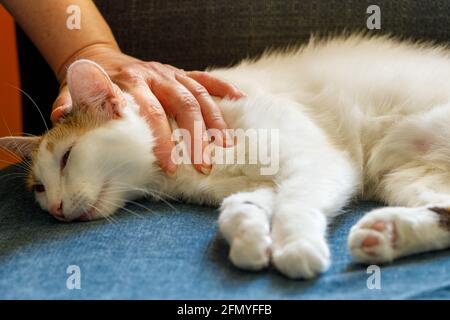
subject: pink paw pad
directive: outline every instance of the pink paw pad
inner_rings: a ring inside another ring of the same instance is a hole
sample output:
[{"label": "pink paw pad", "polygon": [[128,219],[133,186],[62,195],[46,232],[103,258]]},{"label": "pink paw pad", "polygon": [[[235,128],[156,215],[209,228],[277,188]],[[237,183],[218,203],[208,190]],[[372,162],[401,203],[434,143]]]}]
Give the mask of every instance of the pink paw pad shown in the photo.
[{"label": "pink paw pad", "polygon": [[[392,222],[378,221],[370,226],[364,227],[367,229],[371,229],[383,234],[387,233],[390,240],[391,245],[394,246],[397,236],[396,231]],[[361,246],[366,253],[371,254],[371,248],[379,245],[381,241],[380,237],[373,235],[369,235],[362,241]]]}]

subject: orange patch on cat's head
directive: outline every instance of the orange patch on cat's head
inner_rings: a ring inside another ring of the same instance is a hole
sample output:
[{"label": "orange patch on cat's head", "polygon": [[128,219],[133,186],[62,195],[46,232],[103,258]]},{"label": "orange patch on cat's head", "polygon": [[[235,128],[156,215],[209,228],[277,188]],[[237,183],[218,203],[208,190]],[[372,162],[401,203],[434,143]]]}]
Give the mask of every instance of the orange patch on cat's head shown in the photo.
[{"label": "orange patch on cat's head", "polygon": [[91,112],[73,112],[68,115],[59,123],[53,128],[44,134],[43,138],[47,141],[47,148],[49,144],[54,146],[59,140],[64,138],[73,134],[81,135],[89,131],[102,125],[108,120],[107,115],[103,115],[102,111],[95,112]]},{"label": "orange patch on cat's head", "polygon": [[46,146],[46,147],[49,152],[53,152],[54,150],[54,143],[52,142],[48,142]]},{"label": "orange patch on cat's head", "polygon": [[[46,142],[45,148],[50,152],[54,152],[56,144],[61,140],[74,134],[80,136],[95,128],[105,123],[108,119],[107,115],[103,115],[102,112],[73,112],[65,117],[65,118],[54,127],[48,131],[42,136],[39,145],[32,151],[30,159],[30,168],[31,168],[37,156],[38,151],[44,141]],[[31,191],[33,187],[37,182],[33,175],[32,170],[29,170],[26,180],[26,188]]]}]

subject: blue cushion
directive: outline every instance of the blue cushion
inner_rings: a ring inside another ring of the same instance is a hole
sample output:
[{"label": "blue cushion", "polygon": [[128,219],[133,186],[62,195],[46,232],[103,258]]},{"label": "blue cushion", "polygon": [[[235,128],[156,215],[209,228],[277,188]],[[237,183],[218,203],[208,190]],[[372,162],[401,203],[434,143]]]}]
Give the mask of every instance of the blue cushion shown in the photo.
[{"label": "blue cushion", "polygon": [[[172,202],[173,208],[166,204],[143,200],[137,205],[129,205],[110,222],[105,220],[81,223],[61,223],[40,210],[35,203],[31,194],[26,192],[19,176],[22,171],[11,167],[0,171],[0,299],[82,299],[89,298],[112,299],[328,299],[359,299],[450,298],[450,279],[448,275],[450,250],[424,254],[400,260],[391,265],[381,266],[381,289],[368,290],[366,267],[352,263],[346,247],[346,239],[351,225],[367,211],[380,205],[369,202],[361,202],[347,207],[346,213],[335,219],[330,227],[329,236],[333,258],[333,263],[329,271],[316,280],[307,281],[287,279],[272,269],[254,273],[239,270],[231,265],[227,257],[228,246],[217,234],[217,209]],[[68,290],[65,282],[69,276],[66,272],[69,265],[78,265],[81,272],[81,289]]]}]

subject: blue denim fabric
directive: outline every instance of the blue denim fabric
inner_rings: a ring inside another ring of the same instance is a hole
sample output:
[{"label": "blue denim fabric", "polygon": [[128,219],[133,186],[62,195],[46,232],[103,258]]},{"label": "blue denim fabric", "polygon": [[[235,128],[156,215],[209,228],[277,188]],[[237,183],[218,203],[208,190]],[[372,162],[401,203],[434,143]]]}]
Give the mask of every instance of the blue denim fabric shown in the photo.
[{"label": "blue denim fabric", "polygon": [[[20,179],[13,175],[20,170],[10,167],[0,172],[0,299],[83,299],[87,298],[116,299],[351,299],[403,299],[407,298],[424,299],[450,298],[450,280],[448,276],[450,251],[433,252],[403,259],[381,268],[381,289],[368,290],[366,282],[369,276],[366,272],[366,267],[352,263],[346,247],[346,239],[351,225],[365,212],[377,206],[377,203],[363,202],[349,206],[346,213],[336,219],[330,227],[329,238],[334,262],[329,271],[316,280],[306,281],[295,281],[287,279],[272,269],[254,273],[239,270],[232,266],[227,257],[228,248],[224,240],[217,236],[217,209],[174,203],[176,210],[163,203],[156,203],[144,200],[139,204],[147,206],[151,211],[135,205],[126,206],[140,217],[124,211],[116,215],[113,223],[104,220],[84,223],[61,223],[38,209],[31,194],[26,192]],[[69,265],[78,265],[81,271],[81,289],[68,290],[66,286],[67,275],[66,270]]]}]

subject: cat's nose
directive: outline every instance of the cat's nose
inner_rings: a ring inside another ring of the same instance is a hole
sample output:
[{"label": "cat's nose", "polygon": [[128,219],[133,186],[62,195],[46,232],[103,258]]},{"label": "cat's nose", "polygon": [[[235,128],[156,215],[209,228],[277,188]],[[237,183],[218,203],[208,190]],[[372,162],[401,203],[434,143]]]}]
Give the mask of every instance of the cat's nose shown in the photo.
[{"label": "cat's nose", "polygon": [[51,205],[49,210],[52,215],[58,218],[63,219],[65,218],[63,211],[63,205],[62,200],[61,202],[57,203],[59,202],[54,203]]}]

